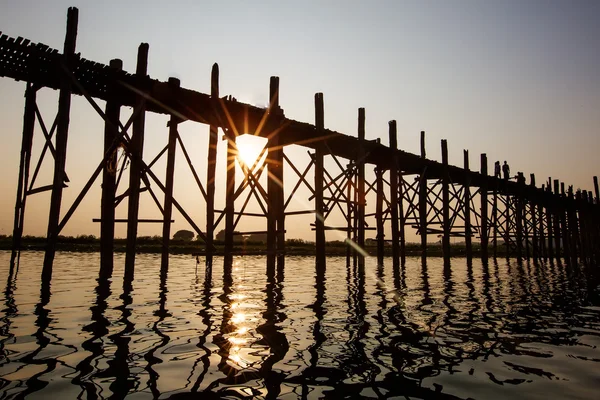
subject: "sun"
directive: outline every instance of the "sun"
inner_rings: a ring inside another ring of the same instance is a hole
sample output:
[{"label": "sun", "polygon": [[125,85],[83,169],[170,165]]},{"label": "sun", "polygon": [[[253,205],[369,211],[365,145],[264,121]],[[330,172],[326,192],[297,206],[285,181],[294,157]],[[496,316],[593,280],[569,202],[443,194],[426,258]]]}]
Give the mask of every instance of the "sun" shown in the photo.
[{"label": "sun", "polygon": [[266,143],[266,139],[256,136],[248,134],[244,134],[246,135],[241,135],[236,138],[236,144],[241,160],[250,168],[255,163]]}]

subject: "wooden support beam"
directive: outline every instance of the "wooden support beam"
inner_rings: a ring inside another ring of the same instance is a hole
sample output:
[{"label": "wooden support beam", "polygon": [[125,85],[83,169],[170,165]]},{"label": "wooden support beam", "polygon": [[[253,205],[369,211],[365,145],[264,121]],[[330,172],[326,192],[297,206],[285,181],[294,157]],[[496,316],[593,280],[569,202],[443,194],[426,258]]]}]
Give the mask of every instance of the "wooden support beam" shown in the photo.
[{"label": "wooden support beam", "polygon": [[[488,214],[487,183],[487,179],[484,179],[482,184],[480,188],[481,206],[481,213],[480,211],[481,219],[480,235],[481,243],[481,257],[483,261],[487,260],[488,256]],[[483,177],[487,177],[488,175],[487,155],[483,153],[480,160],[481,163],[480,172]]]},{"label": "wooden support beam", "polygon": [[554,186],[553,205],[553,226],[554,230],[555,252],[556,259],[558,262],[563,254],[561,237],[560,218],[560,210],[561,206],[560,201],[560,197],[559,180],[555,179],[553,182]]},{"label": "wooden support beam", "polygon": [[552,189],[550,185],[551,179],[549,177],[549,183],[546,189],[545,203],[546,217],[546,228],[547,244],[546,242],[547,250],[547,257],[552,260],[554,257],[554,241],[552,215],[553,211],[552,207],[553,203]]},{"label": "wooden support beam", "polygon": [[227,141],[226,175],[225,211],[224,265],[227,271],[231,269],[233,261],[233,247],[234,243],[233,239],[235,207],[235,163],[237,150],[235,133],[228,130],[224,133]]},{"label": "wooden support beam", "polygon": [[[465,235],[465,241],[467,261],[472,259],[472,244],[471,209],[471,204],[470,181],[470,174],[465,174],[466,178],[464,184],[464,196],[463,200],[464,204]],[[470,169],[469,164],[469,155],[468,150],[464,150],[463,154],[464,160],[464,168],[467,173]]]},{"label": "wooden support beam", "polygon": [[[535,260],[540,259],[538,231],[539,229],[537,222],[537,217],[538,201],[535,197],[530,204],[531,223],[532,229],[532,255]],[[530,178],[530,190],[533,191],[535,190],[535,175],[531,173]]]},{"label": "wooden support beam", "polygon": [[[205,262],[207,266],[212,266],[213,257],[214,229],[215,207],[215,180],[218,134],[218,127],[214,125],[209,125],[208,153],[206,191],[207,195],[206,200],[206,257]],[[211,101],[216,109],[219,99],[219,68],[217,63],[212,65],[211,76]]]},{"label": "wooden support beam", "polygon": [[384,230],[383,207],[384,198],[383,187],[383,170],[378,167],[375,168],[376,180],[376,211],[377,253],[378,265],[383,265],[384,255],[384,245],[385,239]]},{"label": "wooden support beam", "polygon": [[63,52],[63,60],[67,70],[60,80],[60,88],[58,106],[57,122],[56,145],[56,155],[54,167],[53,188],[50,203],[49,218],[47,234],[47,242],[42,273],[42,281],[47,283],[50,282],[52,275],[52,267],[55,254],[63,189],[63,184],[66,177],[65,173],[67,145],[69,121],[71,98],[71,88],[72,84],[71,77],[66,75],[72,71],[71,68],[75,57],[75,53],[78,21],[78,9],[74,7],[68,8],[67,23],[67,28]]},{"label": "wooden support beam", "polygon": [[[324,219],[323,187],[324,179],[324,147],[322,143],[316,146],[314,157],[315,163],[314,185],[315,195],[315,233],[316,255],[316,263],[317,271],[321,272],[325,272],[325,248],[326,244],[325,240]],[[322,92],[315,94],[315,126],[318,132],[323,132],[324,128],[324,105]]]},{"label": "wooden support beam", "polygon": [[523,255],[523,229],[524,231],[523,215],[525,207],[523,197],[524,193],[524,189],[525,179],[522,172],[517,172],[517,182],[518,186],[517,191],[517,195],[514,199],[515,205],[515,235],[516,239],[517,259],[520,261]]},{"label": "wooden support beam", "polygon": [[492,245],[492,250],[494,259],[497,258],[497,254],[498,238],[499,231],[498,226],[499,228],[498,218],[499,220],[498,211],[498,187],[499,179],[496,179],[493,184],[494,185],[492,197],[492,217],[493,225],[492,230],[493,234]]},{"label": "wooden support beam", "polygon": [[595,204],[600,204],[600,189],[599,185],[598,178],[599,177],[595,176],[593,178],[595,194]]},{"label": "wooden support beam", "polygon": [[570,244],[571,260],[573,265],[577,264],[578,257],[581,253],[578,244],[578,225],[576,207],[573,189],[570,185],[567,192],[567,210],[568,228],[568,232]]},{"label": "wooden support beam", "polygon": [[[358,172],[357,173],[357,194],[358,198],[357,213],[357,218],[358,223],[357,230],[357,244],[363,250],[365,246],[365,212],[366,206],[365,183],[365,118],[365,108],[358,108],[358,139],[357,160],[356,160]],[[360,252],[358,255],[358,262],[360,266],[364,266],[364,255]]]},{"label": "wooden support beam", "polygon": [[[284,223],[285,219],[284,206],[283,177],[283,148],[280,144],[280,136],[277,129],[269,136],[267,146],[268,149],[266,162],[268,175],[267,180],[268,203],[267,224],[267,251],[271,254],[278,254],[277,260],[279,265],[283,265],[283,253],[285,249],[285,230]],[[273,119],[278,118],[281,114],[281,110],[279,104],[279,77],[270,77],[270,90],[269,119]],[[267,267],[270,271],[275,265],[275,256],[269,256],[267,259]]]},{"label": "wooden support beam", "polygon": [[23,120],[23,128],[17,189],[15,208],[14,223],[13,228],[11,262],[10,261],[11,274],[20,253],[27,193],[27,188],[29,180],[29,173],[33,138],[36,115],[36,98],[37,90],[32,84],[28,84],[25,93],[25,104]]},{"label": "wooden support beam", "polygon": [[[427,255],[427,203],[428,195],[427,172],[426,167],[424,167],[419,178],[419,232],[421,240],[421,256],[423,260]],[[424,161],[426,155],[425,150],[425,131],[421,131],[421,157]]]},{"label": "wooden support beam", "polygon": [[[115,94],[115,87],[108,88],[113,94],[106,103],[105,112],[104,143],[104,154],[111,152],[107,161],[103,166],[102,179],[101,210],[100,243],[100,277],[103,279],[108,279],[112,276],[113,266],[113,260],[115,211],[116,177],[117,163],[118,165],[117,152],[113,145],[115,140],[119,140],[119,134],[118,129],[120,121],[120,104]],[[122,61],[118,59],[110,60],[110,68],[115,71],[122,71]]]},{"label": "wooden support beam", "polygon": [[[131,153],[129,175],[128,219],[125,264],[125,282],[132,281],[134,276],[134,271],[138,224],[139,210],[139,199],[142,168],[144,138],[145,122],[145,98],[138,94],[137,97],[137,109],[139,106],[139,112],[133,122],[133,131],[129,146]],[[148,54],[149,47],[147,43],[143,43],[138,47],[136,75],[141,78],[147,76]]]},{"label": "wooden support beam", "polygon": [[543,183],[541,187],[542,194],[538,208],[539,223],[540,227],[539,229],[540,235],[540,248],[541,256],[544,261],[547,261],[549,253],[547,243],[548,233],[547,220],[545,212],[547,199],[546,196],[546,189]]},{"label": "wooden support beam", "polygon": [[567,201],[564,182],[560,182],[560,216],[561,234],[563,250],[563,255],[565,262],[569,262],[571,259],[571,249],[568,230],[567,221]]},{"label": "wooden support beam", "polygon": [[[390,209],[391,227],[392,249],[392,260],[393,268],[397,268],[400,264],[400,246],[399,217],[399,204],[398,187],[399,179],[398,175],[399,167],[397,157],[395,159],[390,170]],[[395,120],[389,121],[389,147],[394,150],[393,154],[397,148],[397,125]]]},{"label": "wooden support beam", "polygon": [[442,177],[442,217],[443,229],[442,244],[443,256],[445,265],[448,265],[450,261],[450,225],[451,223],[450,218],[449,205],[450,201],[449,196],[449,188],[448,163],[448,155],[447,140],[442,140],[441,143],[442,159],[442,163],[444,170]]},{"label": "wooden support beam", "polygon": [[[165,191],[164,195],[163,216],[162,244],[161,265],[161,277],[166,277],[168,272],[169,260],[169,247],[171,232],[171,220],[173,204],[174,176],[175,162],[176,146],[178,134],[178,125],[181,121],[178,116],[171,115],[168,126],[169,130],[167,150],[167,157]],[[180,83],[179,79],[173,77],[168,80],[172,89],[175,93],[180,87]]]}]

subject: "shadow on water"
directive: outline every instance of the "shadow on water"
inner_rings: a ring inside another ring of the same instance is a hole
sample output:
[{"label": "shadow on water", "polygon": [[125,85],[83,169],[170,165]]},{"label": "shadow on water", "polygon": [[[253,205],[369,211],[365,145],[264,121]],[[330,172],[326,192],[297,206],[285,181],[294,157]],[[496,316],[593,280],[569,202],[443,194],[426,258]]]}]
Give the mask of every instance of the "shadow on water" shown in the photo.
[{"label": "shadow on water", "polygon": [[105,352],[103,339],[109,332],[110,321],[104,316],[108,305],[107,300],[111,293],[111,280],[104,278],[97,278],[97,285],[95,289],[96,297],[95,303],[90,307],[91,315],[91,323],[83,327],[82,331],[91,333],[91,337],[81,343],[82,348],[91,354],[85,358],[75,367],[79,373],[72,381],[73,384],[81,386],[87,397],[92,398],[100,396],[103,389],[94,383],[93,379],[96,368],[94,364],[99,361]]},{"label": "shadow on water", "polygon": [[122,399],[139,385],[139,379],[131,370],[129,363],[132,358],[129,347],[131,339],[130,335],[135,329],[135,323],[130,320],[132,313],[130,308],[133,301],[132,295],[133,289],[132,283],[129,279],[124,279],[123,286],[123,292],[120,297],[122,304],[116,308],[121,314],[116,323],[123,328],[118,332],[107,337],[116,347],[113,357],[107,360],[108,367],[104,370],[98,372],[94,377],[103,379],[112,378],[109,388],[112,393],[111,398]]},{"label": "shadow on water", "polygon": [[[211,333],[213,324],[211,301],[211,291],[213,286],[212,281],[212,258],[207,265],[205,271],[205,275],[201,293],[201,299],[200,304],[201,308],[198,314],[201,318],[202,323],[206,327],[198,339],[197,347],[203,350],[203,355],[199,357],[193,366],[188,380],[195,374],[195,370],[200,362],[202,365],[202,369],[194,383],[191,390],[192,393],[198,392],[201,384],[210,367],[210,359],[211,351],[206,344],[208,335]],[[196,284],[200,283],[199,282],[197,275],[196,276]]]}]

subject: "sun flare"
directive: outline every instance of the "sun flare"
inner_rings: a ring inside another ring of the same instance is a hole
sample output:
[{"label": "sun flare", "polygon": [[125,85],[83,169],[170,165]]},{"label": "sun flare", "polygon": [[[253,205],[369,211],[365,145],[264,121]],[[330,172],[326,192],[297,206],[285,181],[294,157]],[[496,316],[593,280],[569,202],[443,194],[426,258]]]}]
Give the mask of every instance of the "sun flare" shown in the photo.
[{"label": "sun flare", "polygon": [[249,168],[253,165],[259,156],[265,144],[265,139],[251,135],[247,134],[248,135],[242,135],[237,137],[236,141],[236,145],[241,159]]}]

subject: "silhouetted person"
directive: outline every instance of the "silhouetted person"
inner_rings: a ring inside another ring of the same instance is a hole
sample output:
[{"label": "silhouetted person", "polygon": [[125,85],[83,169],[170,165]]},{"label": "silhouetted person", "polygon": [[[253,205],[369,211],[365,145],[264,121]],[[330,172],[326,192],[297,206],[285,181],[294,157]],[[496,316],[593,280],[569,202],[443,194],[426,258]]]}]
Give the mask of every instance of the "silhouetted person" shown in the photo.
[{"label": "silhouetted person", "polygon": [[501,170],[500,161],[496,161],[494,165],[494,174],[495,178],[501,178]]},{"label": "silhouetted person", "polygon": [[504,163],[502,166],[502,171],[504,176],[504,180],[508,181],[510,177],[510,168],[506,161],[504,161]]}]

